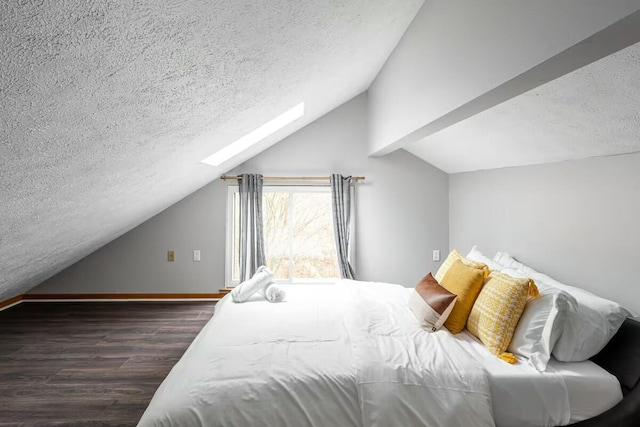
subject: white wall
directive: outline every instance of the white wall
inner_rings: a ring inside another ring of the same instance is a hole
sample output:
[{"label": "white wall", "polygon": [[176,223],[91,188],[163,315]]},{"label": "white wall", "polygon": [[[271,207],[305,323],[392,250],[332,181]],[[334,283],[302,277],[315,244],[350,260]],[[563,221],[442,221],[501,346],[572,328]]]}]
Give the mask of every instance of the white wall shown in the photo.
[{"label": "white wall", "polygon": [[[357,97],[228,173],[252,172],[267,175],[327,175],[334,172],[350,175],[365,175],[367,180],[357,187],[356,267],[360,279],[392,282],[412,286],[427,272],[437,270],[439,264],[431,261],[432,250],[439,249],[444,252],[448,246],[448,175],[403,150],[382,158],[368,158],[367,153],[367,95]],[[133,293],[214,292],[224,285],[224,267],[227,183],[217,180],[35,288],[31,293]],[[202,262],[198,263],[191,261],[192,249],[201,249]],[[176,251],[176,262],[166,262],[166,252],[169,248]]]},{"label": "white wall", "polygon": [[[477,2],[458,0],[427,0],[369,89],[371,118],[370,153],[386,153],[427,136],[417,131],[438,119],[506,83],[638,10],[640,6],[637,1],[621,0],[536,0],[493,0]],[[510,97],[502,93],[496,94],[495,104],[544,82],[509,84]],[[563,64],[549,63],[550,68],[563,68],[562,74],[585,64],[572,55],[570,60]],[[608,39],[607,43],[591,43],[599,46],[586,46],[582,49],[585,53],[600,48],[602,57],[613,52],[608,48],[616,42]],[[540,69],[537,74],[526,77],[533,80],[550,78]],[[486,100],[476,106],[480,110],[468,112],[474,114],[493,105]],[[588,55],[590,61],[597,59],[592,52]]]},{"label": "white wall", "polygon": [[490,257],[499,250],[508,252],[523,262],[563,282],[583,288],[617,301],[636,311],[640,312],[640,189],[640,153],[613,157],[597,158],[559,163],[456,174],[450,176],[450,246],[466,252],[475,244]]}]

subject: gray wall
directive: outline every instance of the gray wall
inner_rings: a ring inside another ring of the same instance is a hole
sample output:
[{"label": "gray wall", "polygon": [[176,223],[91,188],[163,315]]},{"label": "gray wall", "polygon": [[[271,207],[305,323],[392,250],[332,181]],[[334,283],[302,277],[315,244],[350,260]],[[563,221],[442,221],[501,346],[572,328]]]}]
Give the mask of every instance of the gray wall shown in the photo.
[{"label": "gray wall", "polygon": [[[402,150],[382,158],[368,158],[367,153],[367,99],[364,93],[228,173],[253,172],[268,175],[327,175],[332,172],[366,176],[366,181],[357,187],[356,238],[356,266],[360,279],[392,282],[412,286],[427,272],[437,270],[439,264],[431,261],[432,250],[439,249],[444,252],[448,246],[448,175]],[[224,269],[227,183],[217,180],[188,197],[35,288],[30,293],[211,292],[224,285]],[[191,261],[193,249],[201,249],[202,262],[198,263]],[[166,262],[166,252],[169,248],[176,251],[176,262]]]},{"label": "gray wall", "polygon": [[[32,289],[29,293],[211,293],[223,286],[225,241],[226,195],[213,185],[208,185],[169,208]],[[192,262],[192,249],[201,249],[202,262]],[[167,262],[167,250],[175,250],[175,262]]]},{"label": "gray wall", "polygon": [[640,174],[640,153],[613,157],[597,158],[551,164],[456,174],[450,176],[450,245],[466,253],[474,243],[490,257],[499,250],[508,252],[523,262],[563,282],[583,288],[617,301],[640,313]]}]

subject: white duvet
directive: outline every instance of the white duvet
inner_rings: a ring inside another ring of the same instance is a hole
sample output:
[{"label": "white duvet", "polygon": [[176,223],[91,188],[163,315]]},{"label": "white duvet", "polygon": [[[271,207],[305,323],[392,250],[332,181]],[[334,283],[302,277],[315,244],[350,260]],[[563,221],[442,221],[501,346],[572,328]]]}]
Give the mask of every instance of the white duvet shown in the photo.
[{"label": "white duvet", "polygon": [[479,362],[467,353],[458,341],[447,331],[428,333],[421,329],[407,306],[407,292],[402,286],[367,282],[341,281],[333,286],[300,285],[287,287],[287,301],[277,304],[257,300],[237,305],[226,296],[218,305],[215,314],[156,392],[138,426],[283,426],[380,426],[481,427],[494,425],[488,377]]}]

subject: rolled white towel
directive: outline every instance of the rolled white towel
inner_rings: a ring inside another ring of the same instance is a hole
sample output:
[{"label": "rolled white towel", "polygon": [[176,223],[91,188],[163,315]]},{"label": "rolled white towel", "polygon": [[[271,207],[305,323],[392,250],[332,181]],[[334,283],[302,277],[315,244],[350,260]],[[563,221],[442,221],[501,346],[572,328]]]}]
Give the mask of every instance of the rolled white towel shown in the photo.
[{"label": "rolled white towel", "polygon": [[266,266],[260,266],[256,271],[256,273],[249,279],[236,286],[231,292],[232,298],[234,302],[239,303],[245,302],[253,295],[257,292],[264,289],[272,280],[274,275]]},{"label": "rolled white towel", "polygon": [[282,302],[285,298],[286,292],[275,284],[271,283],[264,289],[265,296],[268,301],[272,303],[277,303]]}]

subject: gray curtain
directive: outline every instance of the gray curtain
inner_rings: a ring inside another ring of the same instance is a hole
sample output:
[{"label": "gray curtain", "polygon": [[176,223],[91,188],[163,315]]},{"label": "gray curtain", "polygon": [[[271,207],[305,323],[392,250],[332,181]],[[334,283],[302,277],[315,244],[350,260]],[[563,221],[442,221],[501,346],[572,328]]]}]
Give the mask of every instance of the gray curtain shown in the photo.
[{"label": "gray curtain", "polygon": [[262,212],[262,175],[258,174],[241,174],[239,180],[239,217],[240,221],[239,228],[239,242],[240,282],[244,281],[252,277],[258,267],[266,263],[264,244],[263,219]]},{"label": "gray curtain", "polygon": [[350,220],[351,212],[351,177],[346,178],[339,174],[331,174],[330,181],[332,196],[332,203],[333,221],[338,261],[341,277],[347,279],[356,279],[356,275],[349,261]]}]

